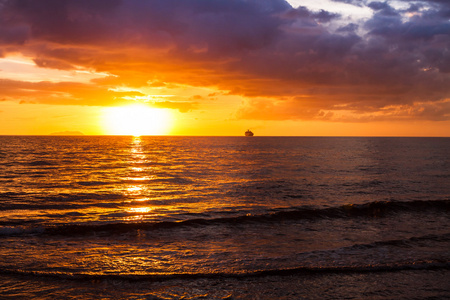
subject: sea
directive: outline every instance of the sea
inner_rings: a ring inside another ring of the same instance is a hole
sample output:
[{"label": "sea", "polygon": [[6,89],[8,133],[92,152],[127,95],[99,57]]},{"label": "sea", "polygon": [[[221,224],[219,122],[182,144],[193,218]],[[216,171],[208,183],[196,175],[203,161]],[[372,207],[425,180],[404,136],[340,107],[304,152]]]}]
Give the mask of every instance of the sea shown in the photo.
[{"label": "sea", "polygon": [[257,137],[103,136],[0,136],[0,299],[450,299],[450,138],[368,137]]}]

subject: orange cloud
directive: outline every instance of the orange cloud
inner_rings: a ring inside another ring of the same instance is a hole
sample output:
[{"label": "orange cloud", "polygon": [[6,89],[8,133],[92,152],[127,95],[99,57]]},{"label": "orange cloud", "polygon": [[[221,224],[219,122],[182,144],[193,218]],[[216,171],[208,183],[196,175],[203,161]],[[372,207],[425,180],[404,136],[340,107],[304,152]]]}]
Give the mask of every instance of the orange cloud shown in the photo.
[{"label": "orange cloud", "polygon": [[[327,11],[314,12],[305,7],[293,8],[283,0],[234,1],[164,0],[151,1],[119,0],[76,1],[72,0],[5,0],[0,8],[0,38],[1,56],[17,52],[32,58],[38,67],[62,70],[82,68],[115,75],[82,83],[21,82],[4,79],[0,82],[1,96],[40,103],[94,105],[114,105],[124,102],[123,94],[110,90],[117,86],[136,88],[164,88],[171,84],[213,88],[222,92],[246,97],[248,101],[235,112],[238,118],[277,120],[289,119],[330,120],[410,119],[449,120],[448,101],[450,97],[450,38],[448,12],[450,4],[438,0],[431,5],[426,1],[419,0],[405,9],[395,9],[389,2],[372,2],[366,5],[373,11],[373,16],[356,24]],[[175,99],[156,101],[155,106],[178,109],[184,112],[199,108],[208,99]]]}]

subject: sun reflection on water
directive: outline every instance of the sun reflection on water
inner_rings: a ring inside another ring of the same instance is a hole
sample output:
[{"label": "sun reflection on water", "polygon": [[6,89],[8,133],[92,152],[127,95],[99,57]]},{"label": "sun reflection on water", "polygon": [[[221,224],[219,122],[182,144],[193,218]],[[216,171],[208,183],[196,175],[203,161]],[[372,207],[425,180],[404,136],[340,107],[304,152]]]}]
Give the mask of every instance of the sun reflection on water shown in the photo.
[{"label": "sun reflection on water", "polygon": [[125,220],[130,221],[134,221],[143,219],[144,215],[152,211],[154,209],[148,206],[144,206],[146,200],[148,200],[147,195],[148,189],[144,182],[152,179],[154,177],[148,175],[148,167],[136,166],[136,164],[146,164],[147,158],[142,145],[142,138],[139,136],[134,136],[130,146],[130,157],[129,161],[130,165],[129,170],[129,174],[127,177],[123,178],[128,184],[124,192],[134,200],[131,202],[142,202],[143,206],[131,207],[126,207],[126,212],[134,216],[125,217]]},{"label": "sun reflection on water", "polygon": [[129,212],[136,213],[140,213],[144,214],[149,212],[154,209],[148,207],[132,207],[128,209]]},{"label": "sun reflection on water", "polygon": [[135,195],[135,194],[139,194],[143,191],[143,187],[139,186],[130,186],[126,189],[128,193]]}]

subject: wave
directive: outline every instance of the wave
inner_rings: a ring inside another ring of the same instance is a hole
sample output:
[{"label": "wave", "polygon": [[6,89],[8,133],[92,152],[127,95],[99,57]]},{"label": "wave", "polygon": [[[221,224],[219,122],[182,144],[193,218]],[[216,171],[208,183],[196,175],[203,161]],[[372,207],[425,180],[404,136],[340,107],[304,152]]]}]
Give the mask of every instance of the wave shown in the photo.
[{"label": "wave", "polygon": [[[103,202],[93,203],[92,200],[107,200],[107,201],[124,199],[124,195],[120,194],[104,193],[80,193],[74,194],[62,193],[52,196],[42,197],[31,194],[27,194],[26,192],[0,192],[0,210],[4,211],[9,210],[57,210],[78,209],[90,207],[119,207],[121,203],[115,202],[110,203],[108,202]],[[26,200],[32,197],[34,201]]]},{"label": "wave", "polygon": [[[14,204],[0,205],[1,210],[65,210],[79,210],[89,208],[119,208],[123,206],[119,203],[101,202],[99,203],[77,204],[72,203],[64,204],[19,204],[21,203]],[[2,223],[0,220],[0,224]]]},{"label": "wave", "polygon": [[[431,201],[416,201],[404,202],[390,201],[374,202],[363,204],[352,204],[335,207],[325,208],[320,208],[304,207],[287,210],[272,211],[262,214],[249,214],[226,217],[205,217],[204,213],[194,214],[189,214],[189,219],[179,220],[161,220],[141,222],[92,223],[65,224],[59,225],[47,225],[44,229],[44,233],[52,235],[80,235],[100,232],[121,233],[139,230],[156,230],[185,227],[225,225],[235,226],[241,224],[256,224],[260,223],[267,224],[277,222],[301,220],[319,221],[325,219],[353,218],[370,217],[383,217],[389,214],[409,212],[418,212],[423,213],[427,211],[437,211],[442,213],[446,213],[450,212],[450,200],[435,200]],[[56,205],[55,208],[75,209],[85,207],[123,207],[122,203],[109,203]],[[45,204],[45,208],[50,209],[53,205],[49,204]],[[44,208],[38,205],[34,209],[38,208],[43,209]],[[1,223],[2,225],[7,226],[7,223]],[[20,205],[21,204],[17,204],[17,209]],[[182,217],[186,217],[185,213]]]},{"label": "wave", "polygon": [[450,242],[450,233],[445,233],[440,235],[433,234],[417,237],[412,237],[405,239],[400,239],[381,241],[377,241],[372,243],[366,244],[357,244],[347,247],[343,248],[344,250],[361,249],[369,249],[378,247],[391,246],[409,248],[416,245],[413,244],[421,244],[425,242],[429,243],[430,241],[439,242]]},{"label": "wave", "polygon": [[81,181],[77,182],[78,185],[87,186],[94,186],[109,185],[115,183],[113,182],[96,181]]},{"label": "wave", "polygon": [[44,233],[45,229],[44,227],[32,227],[12,226],[1,226],[0,229],[0,237],[3,236],[14,236],[26,234],[40,234]]},{"label": "wave", "polygon": [[408,212],[416,212],[432,210],[445,211],[450,212],[450,200],[436,200],[422,201],[417,200],[413,201],[378,201],[361,204],[348,204],[335,208],[327,208],[322,211],[323,216],[328,217],[357,217],[361,216],[382,217],[387,214],[391,213]]},{"label": "wave", "polygon": [[368,273],[389,272],[439,270],[450,270],[450,262],[432,261],[418,261],[409,263],[399,264],[361,265],[354,266],[306,267],[298,267],[278,269],[255,270],[251,271],[246,270],[234,272],[222,272],[222,271],[203,273],[139,273],[104,274],[102,273],[77,273],[54,271],[31,270],[4,268],[0,269],[0,274],[5,275],[26,276],[49,277],[70,280],[80,280],[84,281],[101,280],[153,281],[162,281],[179,279],[183,280],[202,279],[241,278],[263,277],[270,276],[283,276],[308,275],[342,273]]},{"label": "wave", "polygon": [[35,160],[37,161],[32,161],[25,163],[24,164],[28,166],[52,166],[57,165],[53,162],[44,160]]}]

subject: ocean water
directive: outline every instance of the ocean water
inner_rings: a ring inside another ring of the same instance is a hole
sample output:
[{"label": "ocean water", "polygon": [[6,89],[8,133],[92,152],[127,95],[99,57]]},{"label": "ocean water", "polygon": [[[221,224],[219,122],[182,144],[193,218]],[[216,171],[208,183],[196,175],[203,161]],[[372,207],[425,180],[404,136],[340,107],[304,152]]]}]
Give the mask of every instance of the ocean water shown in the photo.
[{"label": "ocean water", "polygon": [[248,299],[437,299],[450,297],[450,138],[210,137],[0,136],[0,297],[7,299]]}]

